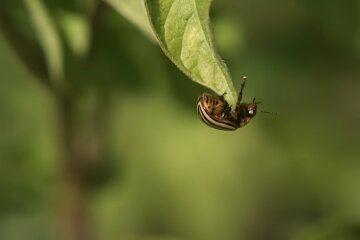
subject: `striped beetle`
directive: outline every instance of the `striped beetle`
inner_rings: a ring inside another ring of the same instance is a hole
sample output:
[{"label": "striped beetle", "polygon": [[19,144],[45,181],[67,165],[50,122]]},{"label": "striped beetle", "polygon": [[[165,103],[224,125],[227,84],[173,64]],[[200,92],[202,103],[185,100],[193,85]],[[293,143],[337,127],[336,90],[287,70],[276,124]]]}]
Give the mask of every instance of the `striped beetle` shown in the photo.
[{"label": "striped beetle", "polygon": [[244,77],[243,80],[238,98],[235,109],[233,111],[227,102],[224,98],[224,94],[220,96],[217,95],[215,96],[208,93],[204,93],[198,98],[197,103],[197,111],[200,118],[204,123],[213,128],[224,130],[235,130],[244,126],[249,123],[252,118],[256,115],[257,111],[257,105],[261,102],[256,102],[254,97],[253,102],[247,103],[241,103],[244,86],[245,88],[246,77]]}]

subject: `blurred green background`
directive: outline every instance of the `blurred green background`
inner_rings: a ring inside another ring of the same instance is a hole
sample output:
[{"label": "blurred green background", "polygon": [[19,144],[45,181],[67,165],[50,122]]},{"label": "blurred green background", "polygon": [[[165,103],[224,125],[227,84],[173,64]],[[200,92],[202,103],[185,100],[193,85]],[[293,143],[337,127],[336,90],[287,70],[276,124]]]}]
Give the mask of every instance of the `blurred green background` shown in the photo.
[{"label": "blurred green background", "polygon": [[187,240],[355,240],[360,239],[360,3],[356,0],[311,1],[307,0],[215,0],[212,7],[211,18],[218,51],[227,64],[238,88],[244,74],[248,77],[244,100],[249,101],[255,96],[262,101],[261,109],[280,113],[276,116],[259,113],[248,126],[233,132],[223,132],[209,128],[198,119],[195,103],[198,96],[208,90],[189,80],[164,56],[159,47],[124,17],[104,2],[73,0],[62,1],[48,0],[44,2],[63,42],[64,76],[60,88],[49,87],[49,72],[45,70],[43,53],[24,1],[1,0],[0,7],[0,203],[0,239],[18,239]]}]

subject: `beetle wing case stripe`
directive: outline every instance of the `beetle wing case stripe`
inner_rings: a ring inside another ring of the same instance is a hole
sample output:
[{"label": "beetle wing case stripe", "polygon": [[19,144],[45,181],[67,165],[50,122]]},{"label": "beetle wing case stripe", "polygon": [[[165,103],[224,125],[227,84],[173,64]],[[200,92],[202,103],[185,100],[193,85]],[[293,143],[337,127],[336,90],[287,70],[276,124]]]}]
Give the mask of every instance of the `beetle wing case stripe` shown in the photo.
[{"label": "beetle wing case stripe", "polygon": [[201,104],[200,100],[198,103],[198,112],[199,116],[204,123],[213,128],[219,129],[222,130],[235,130],[239,127],[233,123],[229,121],[217,119],[208,114],[205,110]]}]

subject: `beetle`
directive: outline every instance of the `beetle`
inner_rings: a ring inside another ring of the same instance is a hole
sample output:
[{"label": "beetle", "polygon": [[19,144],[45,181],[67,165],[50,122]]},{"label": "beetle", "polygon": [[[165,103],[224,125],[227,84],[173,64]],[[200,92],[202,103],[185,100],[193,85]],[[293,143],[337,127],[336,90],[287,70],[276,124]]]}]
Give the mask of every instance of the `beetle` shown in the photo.
[{"label": "beetle", "polygon": [[213,128],[224,130],[235,130],[244,126],[248,124],[252,118],[256,116],[257,110],[257,105],[261,102],[256,102],[254,97],[252,102],[248,103],[242,102],[243,90],[245,86],[246,78],[244,76],[237,102],[234,110],[232,110],[228,103],[224,98],[224,94],[220,96],[207,93],[203,93],[197,100],[197,111],[200,118],[204,123]]}]

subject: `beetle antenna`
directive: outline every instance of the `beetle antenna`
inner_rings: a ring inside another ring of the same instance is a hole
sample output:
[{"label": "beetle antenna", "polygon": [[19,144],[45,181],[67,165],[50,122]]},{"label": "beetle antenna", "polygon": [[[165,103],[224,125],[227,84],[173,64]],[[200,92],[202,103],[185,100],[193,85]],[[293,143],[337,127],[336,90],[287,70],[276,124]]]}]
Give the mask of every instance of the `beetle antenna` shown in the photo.
[{"label": "beetle antenna", "polygon": [[273,112],[267,111],[259,110],[259,112],[268,114],[277,115],[279,114],[277,112]]},{"label": "beetle antenna", "polygon": [[[266,111],[259,110],[259,112],[269,114],[276,115],[279,113],[274,112]],[[260,101],[256,102],[256,97],[254,97],[252,101],[252,102],[256,104],[260,104],[263,102]]]},{"label": "beetle antenna", "polygon": [[252,101],[252,103],[259,104],[263,103],[260,101],[256,102],[256,97],[254,97]]}]

